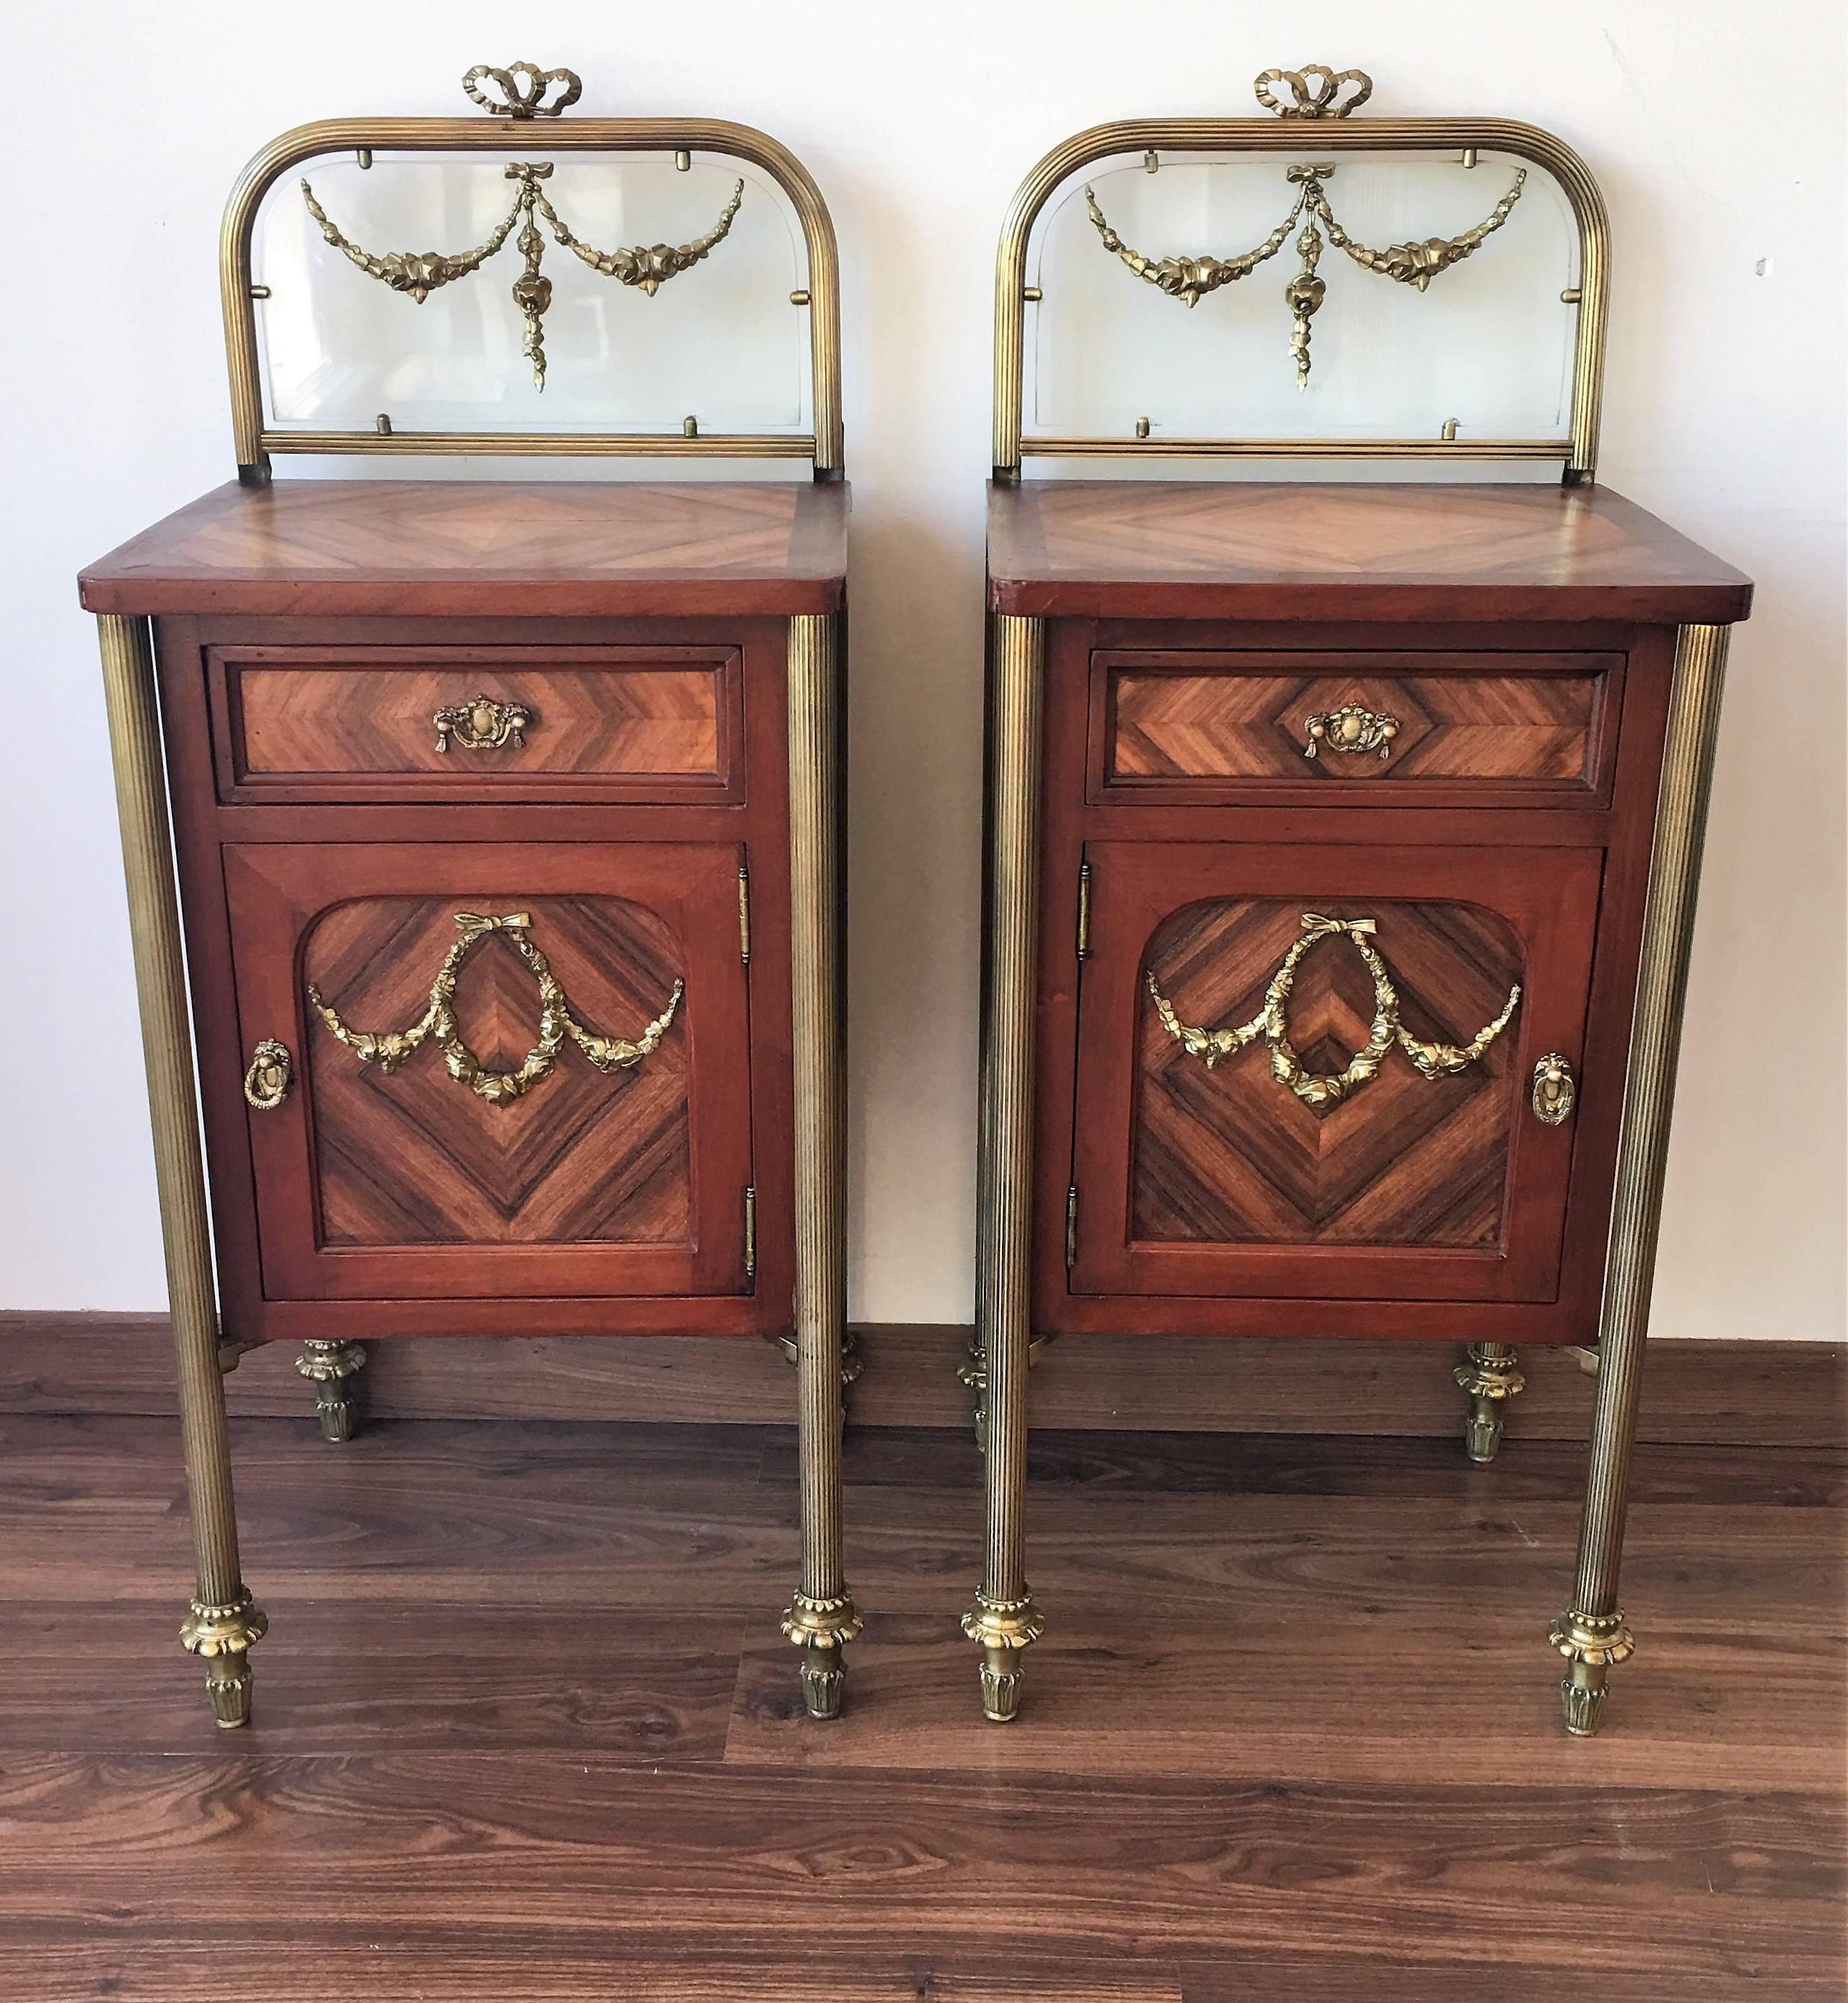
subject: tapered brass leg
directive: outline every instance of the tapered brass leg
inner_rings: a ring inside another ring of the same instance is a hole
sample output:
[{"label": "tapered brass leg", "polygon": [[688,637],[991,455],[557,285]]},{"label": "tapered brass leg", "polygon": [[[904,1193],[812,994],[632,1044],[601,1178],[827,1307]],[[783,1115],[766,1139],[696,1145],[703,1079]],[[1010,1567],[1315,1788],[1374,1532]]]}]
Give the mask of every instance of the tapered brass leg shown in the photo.
[{"label": "tapered brass leg", "polygon": [[842,713],[837,634],[831,618],[803,616],[790,620],[788,650],[796,1236],[797,1258],[795,1309],[801,1532],[801,1582],[782,1621],[784,1635],[802,1649],[801,1685],[809,1715],[819,1719],[838,1716],[842,1702],[845,1649],[863,1627],[845,1577],[841,1462],[845,1353],[844,1033],[840,952],[842,869]]},{"label": "tapered brass leg", "polygon": [[1031,1162],[1044,634],[1041,621],[1002,616],[994,620],[989,658],[985,978],[982,1019],[976,1330],[985,1422],[985,1531],[983,1580],[961,1626],[982,1650],[980,1681],[984,1715],[996,1722],[1013,1719],[1020,1708],[1022,1652],[1045,1631],[1024,1575],[1024,1496],[1031,1313]]},{"label": "tapered brass leg", "polygon": [[357,1403],[355,1379],[366,1365],[368,1354],[360,1344],[348,1341],[307,1339],[294,1365],[297,1372],[315,1386],[317,1414],[324,1438],[331,1443],[350,1441],[355,1426]]},{"label": "tapered brass leg", "polygon": [[1512,1345],[1479,1342],[1467,1346],[1465,1362],[1454,1370],[1454,1382],[1469,1396],[1470,1405],[1465,1431],[1466,1452],[1471,1462],[1483,1465],[1494,1459],[1502,1441],[1503,1404],[1524,1389],[1525,1379],[1517,1366],[1517,1352]]},{"label": "tapered brass leg", "polygon": [[196,1590],[180,1640],[206,1662],[208,1693],[214,1717],[221,1726],[243,1725],[250,1717],[250,1647],[264,1634],[268,1621],[243,1586],[240,1572],[190,1030],[152,655],[145,621],[106,615],[99,619],[100,641],[119,814],[175,1352],[184,1452],[196,1560]]},{"label": "tapered brass leg", "polygon": [[1609,1668],[1633,1654],[1635,1644],[1618,1599],[1619,1578],[1684,998],[1727,642],[1727,628],[1693,625],[1680,632],[1652,858],[1636,999],[1633,1015],[1599,1337],[1589,1471],[1573,1601],[1549,1629],[1550,1643],[1568,1662],[1561,1693],[1565,1725],[1576,1736],[1598,1729]]}]

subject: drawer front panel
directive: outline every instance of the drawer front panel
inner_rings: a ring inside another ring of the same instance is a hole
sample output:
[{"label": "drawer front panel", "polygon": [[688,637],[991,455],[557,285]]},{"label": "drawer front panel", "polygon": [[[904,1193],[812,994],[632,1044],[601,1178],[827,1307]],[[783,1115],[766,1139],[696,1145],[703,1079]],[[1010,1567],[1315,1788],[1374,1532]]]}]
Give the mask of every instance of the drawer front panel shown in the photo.
[{"label": "drawer front panel", "polygon": [[1479,805],[1499,792],[1530,805],[1549,795],[1580,803],[1605,791],[1622,663],[1620,655],[1157,653],[1100,652],[1093,656],[1092,799],[1108,802],[1220,802],[1254,788],[1271,800],[1286,786],[1311,799],[1349,792],[1374,803],[1437,804],[1439,795],[1455,792]]},{"label": "drawer front panel", "polygon": [[745,1191],[751,1180],[747,1007],[738,925],[739,848],[733,844],[612,844],[601,846],[240,845],[226,851],[240,1031],[247,1049],[275,1037],[290,1049],[295,1084],[281,1103],[249,1114],[262,1288],[270,1300],[719,1294],[748,1292]]},{"label": "drawer front panel", "polygon": [[579,799],[589,801],[729,802],[742,796],[734,778],[743,714],[739,655],[727,648],[212,648],[208,656],[221,798],[233,802]]},{"label": "drawer front panel", "polygon": [[1597,851],[1369,849],[1103,842],[1091,846],[1091,942],[1080,985],[1074,1163],[1079,1200],[1070,1285],[1076,1294],[1548,1302],[1558,1293],[1574,1128],[1538,1119],[1530,1102],[1535,1064],[1552,1053],[1581,1064],[1602,864]]}]

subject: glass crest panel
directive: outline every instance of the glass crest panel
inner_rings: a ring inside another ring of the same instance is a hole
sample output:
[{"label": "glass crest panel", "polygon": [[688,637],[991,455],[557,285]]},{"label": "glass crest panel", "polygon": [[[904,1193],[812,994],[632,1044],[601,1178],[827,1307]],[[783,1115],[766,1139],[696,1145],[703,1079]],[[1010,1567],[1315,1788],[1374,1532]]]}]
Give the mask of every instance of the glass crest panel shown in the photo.
[{"label": "glass crest panel", "polygon": [[[809,282],[802,228],[782,191],[753,166],[703,152],[679,170],[673,156],[528,153],[512,134],[507,156],[376,154],[366,168],[352,154],[313,161],[267,193],[256,222],[253,281],[269,292],[257,307],[268,421],[277,429],[373,431],[383,414],[396,432],[674,432],[691,416],[702,432],[804,432],[810,427],[808,313],[790,297]],[[303,181],[330,225],[361,257],[329,241],[304,196]],[[598,269],[558,237],[558,224],[611,268]],[[537,282],[526,284],[530,229],[543,246]],[[541,170],[527,181],[510,174],[511,163]]]},{"label": "glass crest panel", "polygon": [[[1578,285],[1577,225],[1565,194],[1544,170],[1487,151],[1466,169],[1458,152],[1317,153],[1313,133],[1305,133],[1302,156],[1162,156],[1153,172],[1142,157],[1102,163],[1048,203],[1029,249],[1028,281],[1042,296],[1027,307],[1027,435],[1133,438],[1146,418],[1150,437],[1438,439],[1454,419],[1459,439],[1563,439],[1568,429],[1577,309],[1560,295]],[[1446,244],[1493,224],[1463,256],[1444,257]],[[1302,243],[1311,211],[1320,247]]]}]

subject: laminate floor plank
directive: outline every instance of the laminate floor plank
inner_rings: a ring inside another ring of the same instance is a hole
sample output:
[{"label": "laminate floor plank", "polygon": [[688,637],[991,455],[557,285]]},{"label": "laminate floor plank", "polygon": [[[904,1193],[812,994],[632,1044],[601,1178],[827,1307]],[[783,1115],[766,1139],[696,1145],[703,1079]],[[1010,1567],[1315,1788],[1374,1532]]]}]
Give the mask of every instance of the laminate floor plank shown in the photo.
[{"label": "laminate floor plank", "polygon": [[1314,1942],[1325,1952],[1377,1952],[1386,1931],[1432,1963],[1489,1938],[1507,1964],[1577,1969],[1617,1985],[1631,1966],[1678,1971],[1691,1985],[1739,1965],[1823,1966],[1838,1935],[1841,1827],[1830,1807],[1794,1795],[1660,1788],[1313,1786],[947,1774],[891,1778],[876,1791],[845,1788],[835,1774],[635,1768],[551,1755],[375,1754],[360,1757],[16,1757],[0,1767],[0,1808],[17,1854],[0,1875],[0,1927],[162,1934],[236,1924],[249,1966],[268,1966],[304,1920],[278,1893],[310,1881],[320,1938],[384,1937],[461,1914],[482,1938],[523,1938],[538,1958],[555,1928],[658,1956],[760,1955],[807,1937],[818,1952],[917,1956],[954,1939],[967,1952],[989,1942],[1050,1965],[1109,1955],[1210,1959]]}]

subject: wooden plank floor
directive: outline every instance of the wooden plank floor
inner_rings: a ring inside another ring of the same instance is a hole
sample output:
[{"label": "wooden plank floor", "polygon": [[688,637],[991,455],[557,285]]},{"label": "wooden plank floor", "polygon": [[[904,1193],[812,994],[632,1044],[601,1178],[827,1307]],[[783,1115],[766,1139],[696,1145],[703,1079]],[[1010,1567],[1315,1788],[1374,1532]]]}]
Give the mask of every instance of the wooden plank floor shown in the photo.
[{"label": "wooden plank floor", "polygon": [[347,1448],[325,1447],[307,1420],[236,1422],[247,1575],[271,1612],[250,1732],[215,1734],[175,1635],[189,1548],[173,1425],[146,1417],[37,1416],[0,1424],[0,1996],[161,2003],[247,1992],[271,2003],[537,2003],[1052,1999],[1052,2003],[1507,2003],[1608,1991],[1629,2003],[1772,2003],[1841,1994],[1844,1875],[1844,1462],[1829,1450],[1657,1445],[1640,1450],[1625,1589],[1642,1651],[1617,1676],[1598,1740],[1563,1738],[1543,1630],[1568,1586],[1583,1451],[1511,1434],[1496,1466],[1472,1470],[1451,1440],[1094,1433],[1041,1435],[1032,1463],[1033,1578],[1052,1620],[1014,1728],[981,1723],[972,1652],[955,1631],[978,1548],[978,1459],[965,1432],[855,1429],[848,1452],[852,1575],[870,1616],[839,1722],[810,1724],[775,1620],[795,1567],[793,1442],[781,1428],[466,1420],[378,1422]]}]

